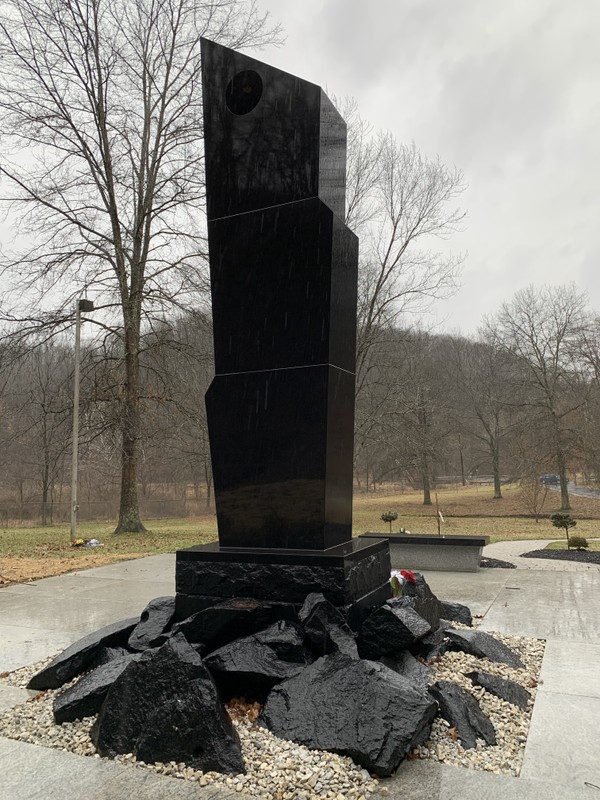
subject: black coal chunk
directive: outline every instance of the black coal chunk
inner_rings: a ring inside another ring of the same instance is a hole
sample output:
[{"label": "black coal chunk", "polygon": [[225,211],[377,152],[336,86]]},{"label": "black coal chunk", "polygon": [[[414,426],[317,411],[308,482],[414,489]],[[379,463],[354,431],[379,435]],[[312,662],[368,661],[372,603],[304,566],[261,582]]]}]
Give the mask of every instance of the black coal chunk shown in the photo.
[{"label": "black coal chunk", "polygon": [[417,687],[422,689],[426,689],[431,679],[431,669],[416,658],[408,651],[404,651],[394,656],[383,656],[380,660],[385,666],[404,677]]},{"label": "black coal chunk", "polygon": [[476,671],[465,674],[474,684],[480,686],[490,693],[522,709],[527,709],[531,694],[523,687],[514,681],[482,671]]},{"label": "black coal chunk", "polygon": [[482,631],[471,631],[451,629],[447,631],[446,635],[454,648],[481,658],[486,658],[490,661],[498,663],[504,663],[513,668],[521,668],[525,665],[514,651],[492,636]]},{"label": "black coal chunk", "polygon": [[212,673],[222,696],[228,699],[234,696],[242,696],[249,700],[264,700],[272,687],[283,680],[297,675],[309,662],[308,655],[303,646],[304,632],[297,623],[286,621],[279,621],[263,631],[237,640],[214,651],[204,659],[204,663]]},{"label": "black coal chunk", "polygon": [[320,593],[311,593],[307,597],[299,613],[298,617],[304,628],[306,636],[312,647],[315,655],[321,656],[340,652],[353,658],[358,658],[358,654],[355,636],[346,621],[342,613]]},{"label": "black coal chunk", "polygon": [[187,618],[173,626],[171,634],[182,633],[190,643],[204,645],[204,652],[208,653],[237,639],[263,630],[275,622],[285,619],[293,621],[298,620],[294,605],[282,603],[274,603],[248,598],[233,598],[206,608]]},{"label": "black coal chunk", "polygon": [[484,740],[489,745],[496,744],[495,730],[491,722],[481,709],[476,699],[466,690],[454,683],[441,680],[430,687],[429,692],[435,699],[439,706],[440,715],[454,727],[462,744],[465,749],[475,748],[477,738]]},{"label": "black coal chunk", "polygon": [[410,652],[426,661],[431,661],[441,656],[447,651],[449,646],[445,631],[454,629],[452,623],[441,618],[439,628],[425,636],[410,647]]},{"label": "black coal chunk", "polygon": [[321,657],[297,676],[275,687],[270,694],[258,720],[276,735],[314,749],[319,749],[349,756],[368,770],[382,776],[390,775],[410,750],[427,739],[436,710],[436,705],[428,694],[414,687],[407,679],[372,661],[356,660],[342,654]]},{"label": "black coal chunk", "polygon": [[445,601],[441,601],[441,617],[447,620],[457,622],[464,625],[472,626],[472,615],[470,609],[465,605],[458,603]]},{"label": "black coal chunk", "polygon": [[146,607],[142,613],[138,624],[132,632],[128,640],[128,647],[137,651],[142,651],[156,644],[159,638],[169,626],[175,613],[175,597],[167,596],[153,599]]},{"label": "black coal chunk", "polygon": [[111,686],[90,734],[101,756],[113,757],[119,753],[134,753],[138,759],[149,763],[174,761],[183,762],[196,769],[241,774],[245,769],[239,738],[223,705],[212,677],[200,657],[181,634],[176,634],[156,651],[146,651],[136,660],[132,661]]},{"label": "black coal chunk", "polygon": [[103,648],[125,645],[132,630],[139,621],[139,616],[110,624],[80,639],[63,651],[29,681],[27,688],[41,690],[58,688],[84,672],[93,662]]},{"label": "black coal chunk", "polygon": [[378,659],[382,656],[396,653],[408,648],[431,632],[431,627],[425,620],[410,607],[392,607],[384,605],[371,613],[362,624],[358,638],[358,651],[361,658]]},{"label": "black coal chunk", "polygon": [[90,664],[88,669],[93,670],[116,659],[119,659],[133,655],[127,647],[121,646],[116,647],[104,647],[100,649],[98,653]]},{"label": "black coal chunk", "polygon": [[439,626],[441,614],[441,604],[439,600],[431,590],[425,579],[421,573],[415,573],[415,584],[407,580],[403,586],[403,596],[396,599],[389,600],[387,604],[399,604],[408,605],[413,608],[416,612],[428,622],[432,630],[436,630]]},{"label": "black coal chunk", "polygon": [[53,712],[55,723],[59,724],[97,714],[111,686],[133,659],[140,658],[138,654],[129,653],[129,654],[109,660],[84,676],[73,686],[66,689],[56,696],[53,705]]}]

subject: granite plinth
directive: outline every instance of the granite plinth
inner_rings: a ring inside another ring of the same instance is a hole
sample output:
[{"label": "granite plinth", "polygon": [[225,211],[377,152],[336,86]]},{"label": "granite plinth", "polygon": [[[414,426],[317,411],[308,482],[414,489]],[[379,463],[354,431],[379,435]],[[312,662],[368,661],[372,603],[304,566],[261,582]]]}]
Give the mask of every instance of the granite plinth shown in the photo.
[{"label": "granite plinth", "polygon": [[324,364],[332,364],[353,373],[355,367],[358,239],[320,199],[309,199],[215,220],[208,224],[210,252],[212,308],[214,328],[215,365],[217,374]]},{"label": "granite plinth", "polygon": [[224,547],[326,550],[351,539],[353,426],[354,414],[354,375],[327,364],[319,366],[215,376],[207,393],[206,400],[220,544]]},{"label": "granite plinth", "polygon": [[246,597],[285,604],[301,605],[309,593],[318,592],[355,621],[362,617],[371,607],[380,604],[390,597],[390,565],[389,550],[386,542],[362,544],[356,540],[349,540],[346,544],[323,551],[237,548],[225,548],[215,543],[178,551],[176,557],[177,618],[181,618],[227,598]]},{"label": "granite plinth", "polygon": [[208,220],[311,197],[321,197],[340,218],[344,219],[346,172],[346,124],[322,89],[318,86],[210,41],[202,38],[204,132]]}]

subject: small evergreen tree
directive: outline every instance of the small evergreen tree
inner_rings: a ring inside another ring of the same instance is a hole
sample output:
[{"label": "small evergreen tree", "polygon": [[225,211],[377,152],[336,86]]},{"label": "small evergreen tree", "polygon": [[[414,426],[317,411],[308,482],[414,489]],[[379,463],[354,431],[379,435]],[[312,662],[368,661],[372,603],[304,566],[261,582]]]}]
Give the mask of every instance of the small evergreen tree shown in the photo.
[{"label": "small evergreen tree", "polygon": [[577,523],[568,512],[558,511],[551,515],[550,520],[555,527],[560,528],[564,528],[566,533],[567,543],[568,548],[570,547],[569,536],[569,529],[575,527]]},{"label": "small evergreen tree", "polygon": [[398,512],[388,511],[383,513],[380,517],[382,521],[389,523],[390,533],[392,532],[392,524],[398,517]]}]

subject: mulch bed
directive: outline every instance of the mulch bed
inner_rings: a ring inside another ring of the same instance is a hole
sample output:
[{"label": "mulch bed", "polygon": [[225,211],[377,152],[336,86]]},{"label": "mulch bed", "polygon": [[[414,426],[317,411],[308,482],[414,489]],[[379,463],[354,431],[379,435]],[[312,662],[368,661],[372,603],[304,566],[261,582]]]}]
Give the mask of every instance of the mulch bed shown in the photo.
[{"label": "mulch bed", "polygon": [[542,549],[540,550],[535,550],[522,554],[522,557],[529,558],[538,558],[573,561],[600,565],[600,551],[593,551],[560,549]]},{"label": "mulch bed", "polygon": [[493,568],[512,569],[516,569],[516,565],[510,562],[505,561],[500,559],[488,558],[481,558],[480,563],[480,568]]}]

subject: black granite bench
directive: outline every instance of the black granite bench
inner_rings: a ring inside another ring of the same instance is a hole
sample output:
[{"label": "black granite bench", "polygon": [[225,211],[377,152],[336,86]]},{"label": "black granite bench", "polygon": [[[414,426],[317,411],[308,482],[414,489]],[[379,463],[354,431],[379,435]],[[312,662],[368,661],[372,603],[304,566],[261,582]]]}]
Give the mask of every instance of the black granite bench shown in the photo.
[{"label": "black granite bench", "polygon": [[410,534],[391,534],[368,532],[358,537],[383,540],[387,540],[390,547],[392,569],[409,569],[451,571],[479,571],[482,548],[489,543],[489,536],[477,536],[457,535],[445,536]]}]

